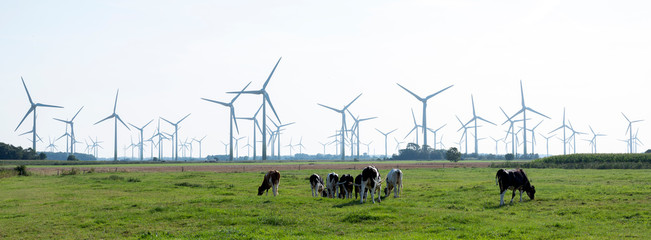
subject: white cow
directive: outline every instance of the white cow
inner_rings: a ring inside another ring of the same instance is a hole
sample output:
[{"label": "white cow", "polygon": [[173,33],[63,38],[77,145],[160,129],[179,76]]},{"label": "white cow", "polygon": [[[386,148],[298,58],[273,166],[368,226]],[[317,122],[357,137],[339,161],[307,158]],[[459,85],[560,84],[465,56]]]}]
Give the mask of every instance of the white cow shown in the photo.
[{"label": "white cow", "polygon": [[392,190],[394,191],[394,198],[398,198],[402,188],[402,179],[403,175],[401,170],[399,169],[392,169],[388,174],[386,178],[386,183],[387,185],[384,190],[385,196],[385,198],[389,196]]},{"label": "white cow", "polygon": [[328,193],[328,197],[332,198],[336,198],[337,197],[337,193],[339,177],[335,172],[331,172],[333,173],[329,173],[326,179],[326,186]]}]

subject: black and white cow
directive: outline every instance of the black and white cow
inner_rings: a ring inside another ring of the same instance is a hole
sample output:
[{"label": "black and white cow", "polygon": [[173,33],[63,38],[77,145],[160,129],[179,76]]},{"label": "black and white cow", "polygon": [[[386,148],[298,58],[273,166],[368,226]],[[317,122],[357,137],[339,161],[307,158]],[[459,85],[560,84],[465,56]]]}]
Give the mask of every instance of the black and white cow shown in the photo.
[{"label": "black and white cow", "polygon": [[527,176],[522,169],[515,169],[507,170],[501,169],[497,171],[496,178],[496,185],[499,184],[500,190],[500,206],[504,204],[504,196],[507,190],[513,190],[512,197],[510,203],[512,203],[515,196],[515,191],[519,189],[520,195],[520,202],[522,202],[522,192],[526,191],[527,194],[533,201],[535,192],[535,186],[531,185]]},{"label": "black and white cow", "polygon": [[315,173],[310,176],[310,183],[313,197],[317,197],[322,194],[324,190],[324,186],[322,178],[317,174]]},{"label": "black and white cow", "polygon": [[265,174],[263,181],[261,185],[258,189],[258,195],[262,195],[266,190],[266,195],[268,195],[268,190],[273,187],[272,191],[274,196],[278,196],[278,188],[280,176],[280,173],[276,170],[272,170]]},{"label": "black and white cow", "polygon": [[339,193],[338,197],[344,199],[348,198],[352,198],[353,186],[354,179],[353,178],[350,174],[343,174],[339,179],[338,185],[339,187]]},{"label": "black and white cow", "polygon": [[381,202],[380,196],[381,186],[382,179],[377,169],[373,166],[368,166],[362,170],[361,190],[360,199],[360,203],[363,203],[366,197],[365,192],[367,188],[370,192],[371,198],[374,204],[375,202],[374,195],[377,191],[378,202]]},{"label": "black and white cow", "polygon": [[337,192],[339,179],[339,175],[334,172],[330,173],[329,173],[326,179],[326,185],[328,197],[333,198],[334,198],[337,196]]},{"label": "black and white cow", "polygon": [[356,200],[359,193],[361,197],[361,186],[362,174],[360,174],[355,177],[354,184],[355,198]]},{"label": "black and white cow", "polygon": [[402,182],[403,175],[401,170],[399,169],[393,169],[387,174],[386,181],[386,185],[387,185],[384,190],[385,196],[385,198],[389,196],[392,190],[394,191],[394,198],[398,198],[402,188]]}]

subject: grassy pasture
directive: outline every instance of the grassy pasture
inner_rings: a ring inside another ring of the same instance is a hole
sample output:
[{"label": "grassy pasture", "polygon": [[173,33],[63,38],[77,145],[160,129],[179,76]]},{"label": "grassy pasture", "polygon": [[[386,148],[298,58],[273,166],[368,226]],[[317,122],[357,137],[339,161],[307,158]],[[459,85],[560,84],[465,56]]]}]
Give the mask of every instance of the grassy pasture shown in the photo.
[{"label": "grassy pasture", "polygon": [[[537,190],[536,200],[517,202],[518,195],[514,204],[499,207],[499,191],[494,179],[496,168],[450,168],[445,169],[404,169],[404,190],[401,198],[388,197],[378,204],[361,204],[354,200],[311,198],[308,179],[313,170],[281,172],[280,196],[256,196],[257,187],[262,180],[263,172],[237,173],[183,172],[167,173],[96,173],[80,175],[12,177],[0,179],[0,238],[23,239],[72,239],[127,238],[156,239],[179,238],[243,239],[286,238],[290,239],[359,238],[365,237],[384,238],[473,238],[552,239],[556,238],[651,239],[651,170],[602,170],[526,169]],[[358,173],[351,170],[337,173]],[[328,171],[318,171],[324,177]],[[381,169],[384,176],[389,169]]]}]

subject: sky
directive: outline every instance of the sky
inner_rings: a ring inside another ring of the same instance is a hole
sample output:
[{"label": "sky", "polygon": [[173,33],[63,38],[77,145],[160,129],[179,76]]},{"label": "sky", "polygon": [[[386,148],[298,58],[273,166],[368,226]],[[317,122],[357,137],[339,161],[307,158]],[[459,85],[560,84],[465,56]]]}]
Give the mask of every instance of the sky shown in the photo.
[{"label": "sky", "polygon": [[[453,84],[455,86],[428,100],[427,126],[434,129],[447,124],[438,134],[447,148],[457,145],[462,133],[455,115],[465,122],[472,117],[471,94],[478,115],[497,124],[479,123],[480,153],[495,153],[495,142],[489,137],[504,138],[508,126],[499,106],[510,115],[521,109],[520,80],[527,106],[552,118],[529,114],[528,128],[545,119],[536,130],[545,135],[562,124],[563,112],[577,131],[590,133],[589,127],[607,136],[597,138],[597,152],[625,152],[628,125],[621,112],[633,120],[645,119],[633,126],[643,144],[650,143],[651,113],[645,109],[651,74],[651,4],[647,1],[423,1],[374,1],[1,1],[0,6],[0,142],[30,148],[31,142],[19,134],[32,129],[31,116],[15,131],[30,105],[20,79],[24,80],[35,102],[63,106],[62,109],[38,108],[37,132],[45,142],[36,144],[39,152],[48,145],[48,139],[64,135],[66,125],[51,118],[71,119],[80,107],[84,107],[75,120],[75,133],[78,139],[96,137],[103,142],[100,157],[112,157],[113,125],[111,121],[93,124],[111,114],[116,92],[119,88],[117,111],[124,121],[139,126],[156,119],[144,132],[147,139],[153,134],[160,116],[175,122],[188,114],[192,114],[179,125],[180,140],[205,137],[201,154],[224,154],[224,143],[228,140],[229,109],[200,99],[205,98],[227,102],[234,96],[225,92],[240,90],[250,82],[249,90],[260,89],[278,59],[283,57],[266,89],[282,123],[296,122],[281,134],[282,155],[289,154],[289,141],[296,145],[302,137],[303,153],[323,153],[321,142],[328,142],[341,126],[341,115],[318,104],[341,108],[361,93],[361,97],[350,106],[350,112],[363,118],[378,117],[360,124],[360,141],[370,144],[370,154],[384,154],[384,138],[375,128],[385,131],[399,129],[388,137],[388,155],[395,153],[396,141],[415,142],[415,135],[405,136],[413,127],[412,108],[420,125],[422,119],[422,104],[395,83],[399,84],[424,97]],[[261,96],[243,95],[234,103],[237,117],[251,117],[261,103]],[[123,147],[138,140],[137,132],[118,127],[118,155],[124,155]],[[577,137],[577,152],[590,152],[589,134]],[[239,137],[251,136],[253,127],[250,121],[238,121]],[[562,141],[553,136],[549,142],[549,154],[563,154]],[[537,134],[535,152],[546,153],[545,140]],[[174,127],[161,121],[161,131],[172,132]],[[66,147],[62,138],[55,143],[61,151]],[[335,144],[326,147],[327,154],[335,154]],[[497,153],[504,154],[504,143],[499,143]],[[242,148],[238,154],[245,157],[248,149]],[[432,144],[433,136],[428,132],[428,144]],[[83,151],[86,147],[81,143],[76,150]],[[193,157],[199,155],[196,142]],[[475,145],[469,140],[470,153]],[[649,148],[642,144],[637,151]],[[170,156],[166,143],[165,155]],[[353,120],[347,116],[349,127]]]}]

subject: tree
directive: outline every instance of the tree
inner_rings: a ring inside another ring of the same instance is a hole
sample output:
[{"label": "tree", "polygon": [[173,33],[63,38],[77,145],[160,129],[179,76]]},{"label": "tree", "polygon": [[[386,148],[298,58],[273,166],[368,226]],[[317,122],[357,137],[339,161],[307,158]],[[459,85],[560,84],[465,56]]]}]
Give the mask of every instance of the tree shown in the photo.
[{"label": "tree", "polygon": [[506,160],[513,160],[514,159],[514,155],[510,153],[508,154],[506,154],[505,157]]},{"label": "tree", "polygon": [[446,153],[446,159],[452,162],[458,162],[461,158],[461,154],[456,147],[451,147]]},{"label": "tree", "polygon": [[72,155],[72,154],[68,156],[67,159],[69,161],[78,161],[78,159],[74,156],[76,155]]}]

